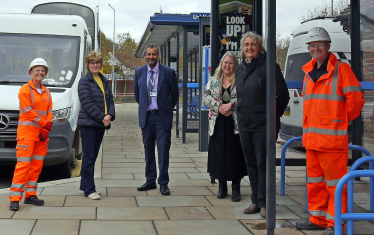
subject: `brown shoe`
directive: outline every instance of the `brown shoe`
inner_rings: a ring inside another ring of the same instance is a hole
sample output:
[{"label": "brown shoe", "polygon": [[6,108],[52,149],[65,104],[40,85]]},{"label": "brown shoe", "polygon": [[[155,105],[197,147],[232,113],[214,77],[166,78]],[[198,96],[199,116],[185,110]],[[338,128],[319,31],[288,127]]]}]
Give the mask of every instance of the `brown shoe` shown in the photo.
[{"label": "brown shoe", "polygon": [[264,207],[263,208],[262,207],[260,211],[260,215],[262,218],[266,218],[266,208]]},{"label": "brown shoe", "polygon": [[252,204],[242,212],[245,214],[254,214],[260,212],[260,207],[259,209],[258,205],[254,204]]}]

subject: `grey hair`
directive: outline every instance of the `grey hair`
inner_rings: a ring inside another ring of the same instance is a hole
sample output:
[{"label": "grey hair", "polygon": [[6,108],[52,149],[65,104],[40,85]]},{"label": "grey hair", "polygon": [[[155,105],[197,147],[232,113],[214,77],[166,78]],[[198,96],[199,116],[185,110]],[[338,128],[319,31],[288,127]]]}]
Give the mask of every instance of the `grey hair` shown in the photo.
[{"label": "grey hair", "polygon": [[146,56],[146,53],[148,48],[152,49],[156,48],[157,50],[157,55],[161,54],[160,53],[160,49],[157,45],[149,44],[151,45],[147,45],[144,51],[144,56]]},{"label": "grey hair", "polygon": [[253,39],[260,47],[260,52],[262,55],[265,51],[264,47],[263,46],[263,37],[255,32],[253,31],[249,31],[242,35],[240,42],[242,54],[242,59],[244,60],[246,58],[244,52],[244,43],[245,39],[249,37]]},{"label": "grey hair", "polygon": [[[233,52],[229,51],[223,55],[221,59],[218,67],[216,68],[214,76],[221,81],[223,72],[222,67],[222,65],[225,58],[227,56],[231,57],[233,59],[235,68],[239,66],[239,62],[236,56]],[[230,81],[233,83],[234,83],[234,81]],[[235,80],[235,77],[234,78]]]}]

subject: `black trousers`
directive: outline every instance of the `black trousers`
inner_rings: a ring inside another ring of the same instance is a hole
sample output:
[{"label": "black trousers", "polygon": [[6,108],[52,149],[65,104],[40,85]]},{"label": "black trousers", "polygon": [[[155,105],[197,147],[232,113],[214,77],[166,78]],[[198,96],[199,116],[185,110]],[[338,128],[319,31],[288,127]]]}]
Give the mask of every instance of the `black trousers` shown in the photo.
[{"label": "black trousers", "polygon": [[252,193],[251,197],[252,203],[257,205],[261,208],[266,207],[266,132],[252,132],[242,131],[239,127],[239,132],[243,151],[247,169],[251,187]]}]

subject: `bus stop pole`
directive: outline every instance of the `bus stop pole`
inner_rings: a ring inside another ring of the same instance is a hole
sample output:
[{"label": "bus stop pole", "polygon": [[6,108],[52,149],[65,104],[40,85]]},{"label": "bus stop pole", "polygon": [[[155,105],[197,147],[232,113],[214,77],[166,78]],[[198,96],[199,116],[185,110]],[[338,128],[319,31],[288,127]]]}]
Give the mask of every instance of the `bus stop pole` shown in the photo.
[{"label": "bus stop pole", "polygon": [[267,160],[266,165],[267,169],[266,174],[266,213],[267,235],[274,235],[276,208],[276,177],[275,173],[276,153],[275,149],[276,139],[276,95],[275,78],[276,56],[276,0],[266,2],[266,31],[265,35],[266,39],[267,56],[266,61],[267,66],[266,87],[266,136]]}]

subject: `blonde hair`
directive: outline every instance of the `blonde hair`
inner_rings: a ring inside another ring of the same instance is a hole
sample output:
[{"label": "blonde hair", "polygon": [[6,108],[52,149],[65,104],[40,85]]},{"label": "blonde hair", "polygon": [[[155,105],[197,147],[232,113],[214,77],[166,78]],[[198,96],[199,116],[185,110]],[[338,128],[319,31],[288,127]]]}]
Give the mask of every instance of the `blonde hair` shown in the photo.
[{"label": "blonde hair", "polygon": [[[238,65],[239,67],[239,62],[236,56],[233,52],[229,51],[223,55],[221,59],[218,67],[216,68],[214,76],[220,81],[221,81],[223,77],[223,73],[222,66],[224,60],[226,56],[228,56],[232,58],[234,62],[234,71]],[[233,84],[235,83],[235,70],[233,74],[229,79],[229,82]]]},{"label": "blonde hair", "polygon": [[99,62],[103,63],[103,59],[102,55],[99,52],[93,51],[91,52],[87,55],[87,56],[85,60],[85,63],[87,68],[89,67],[89,63],[92,61],[101,61]]}]

